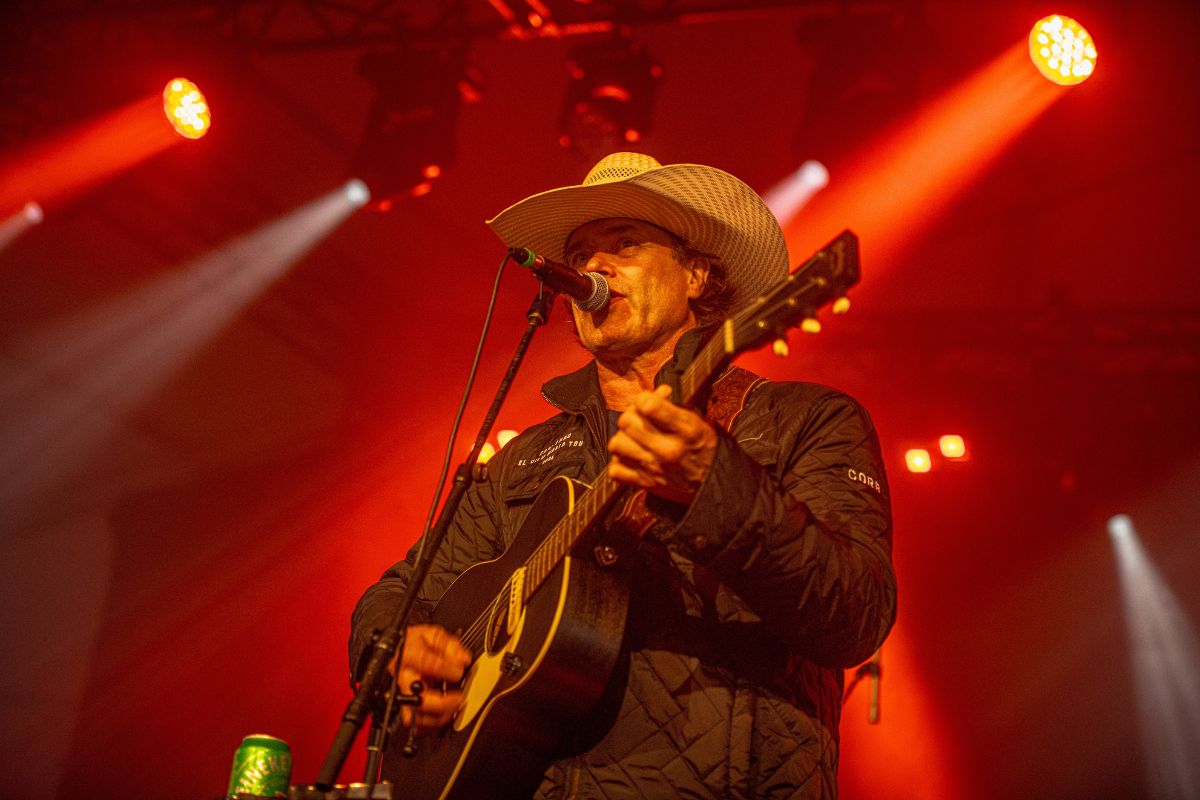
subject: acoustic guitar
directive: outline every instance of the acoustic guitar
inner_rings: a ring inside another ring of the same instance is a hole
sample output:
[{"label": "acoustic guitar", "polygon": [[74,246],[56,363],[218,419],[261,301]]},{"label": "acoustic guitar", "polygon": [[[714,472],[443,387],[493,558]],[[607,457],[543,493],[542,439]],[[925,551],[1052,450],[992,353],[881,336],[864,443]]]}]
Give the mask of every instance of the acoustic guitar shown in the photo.
[{"label": "acoustic guitar", "polygon": [[[621,510],[634,495],[601,473],[591,486],[565,477],[554,478],[538,497],[510,547],[499,558],[470,567],[452,583],[434,609],[431,621],[457,633],[464,645],[476,656],[463,678],[464,705],[449,725],[417,737],[415,755],[402,755],[401,737],[394,736],[383,759],[382,774],[406,800],[530,797],[559,744],[598,701],[618,657],[628,605],[631,550],[637,538],[620,532]],[[858,240],[848,229],[751,305],[723,322],[682,372],[672,400],[692,406],[738,354],[774,341],[778,352],[785,355],[787,329],[798,326],[815,333],[817,310],[832,302],[836,314],[848,308],[845,292],[859,280]]]}]

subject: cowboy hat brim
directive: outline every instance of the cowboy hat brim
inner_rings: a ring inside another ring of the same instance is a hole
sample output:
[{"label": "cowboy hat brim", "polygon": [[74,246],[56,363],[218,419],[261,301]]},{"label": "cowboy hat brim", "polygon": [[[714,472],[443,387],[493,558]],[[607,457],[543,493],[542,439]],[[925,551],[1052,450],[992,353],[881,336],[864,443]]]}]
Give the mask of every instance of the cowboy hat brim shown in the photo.
[{"label": "cowboy hat brim", "polygon": [[[615,154],[600,162],[583,184],[554,189],[533,195],[511,206],[487,223],[509,247],[525,247],[555,261],[564,261],[564,248],[570,234],[584,223],[607,218],[631,218],[653,223],[684,239],[687,244],[717,259],[725,268],[727,281],[734,287],[733,310],[739,310],[785,276],[789,265],[785,241],[778,222],[759,196],[737,177],[716,168],[693,164],[658,165],[652,158],[635,154]],[[605,164],[621,155],[639,158],[644,171],[633,172],[637,167],[604,171]]]}]

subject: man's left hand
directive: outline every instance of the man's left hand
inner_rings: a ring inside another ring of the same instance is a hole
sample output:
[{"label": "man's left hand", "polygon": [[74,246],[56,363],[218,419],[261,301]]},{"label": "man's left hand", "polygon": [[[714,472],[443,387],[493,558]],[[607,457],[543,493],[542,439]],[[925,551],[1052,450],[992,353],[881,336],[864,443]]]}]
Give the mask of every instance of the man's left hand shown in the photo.
[{"label": "man's left hand", "polygon": [[608,443],[611,456],[608,469],[611,477],[620,484],[642,487],[655,495],[678,503],[687,504],[691,502],[713,462],[718,437],[712,425],[692,410],[676,405],[669,400],[670,387],[662,384],[652,392],[640,392],[618,419],[618,432]]}]

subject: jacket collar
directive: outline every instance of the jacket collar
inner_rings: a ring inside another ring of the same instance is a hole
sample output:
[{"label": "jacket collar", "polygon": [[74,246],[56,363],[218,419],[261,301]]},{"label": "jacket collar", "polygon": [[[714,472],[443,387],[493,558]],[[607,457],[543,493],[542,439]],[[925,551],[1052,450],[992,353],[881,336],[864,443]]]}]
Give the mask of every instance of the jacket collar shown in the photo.
[{"label": "jacket collar", "polygon": [[[603,402],[600,390],[596,363],[593,359],[576,371],[552,379],[543,385],[542,394],[547,401],[561,410],[571,412],[582,412],[591,404],[603,410]],[[682,335],[677,343],[673,356],[664,365],[656,377],[656,385],[663,382],[665,377],[675,370],[680,370],[690,363],[699,347],[715,329],[716,325],[690,329]]]}]

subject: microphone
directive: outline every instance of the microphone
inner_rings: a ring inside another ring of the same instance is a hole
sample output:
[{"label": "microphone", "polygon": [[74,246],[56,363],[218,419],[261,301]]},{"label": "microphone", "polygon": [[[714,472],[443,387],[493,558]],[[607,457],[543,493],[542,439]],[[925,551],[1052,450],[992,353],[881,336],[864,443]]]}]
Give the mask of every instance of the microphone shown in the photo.
[{"label": "microphone", "polygon": [[508,255],[520,265],[530,269],[532,273],[549,286],[570,296],[579,309],[586,312],[593,312],[603,308],[609,303],[610,293],[607,281],[600,275],[594,272],[582,273],[563,265],[540,256],[526,248],[509,248]]}]

